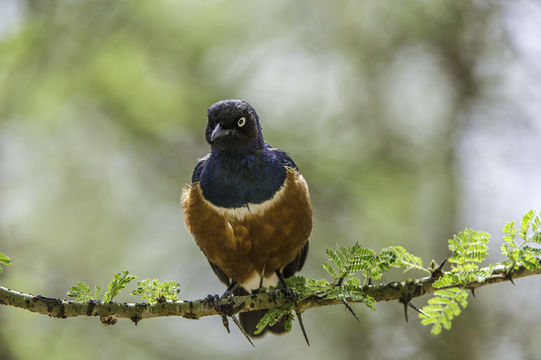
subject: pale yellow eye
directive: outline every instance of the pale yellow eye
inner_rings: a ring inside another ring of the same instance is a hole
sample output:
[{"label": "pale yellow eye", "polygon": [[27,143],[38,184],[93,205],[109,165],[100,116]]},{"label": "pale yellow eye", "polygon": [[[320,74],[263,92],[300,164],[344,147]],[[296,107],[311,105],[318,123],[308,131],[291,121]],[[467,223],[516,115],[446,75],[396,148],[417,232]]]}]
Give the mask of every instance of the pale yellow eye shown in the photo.
[{"label": "pale yellow eye", "polygon": [[246,121],[245,117],[241,117],[238,121],[238,127],[243,127],[245,125]]}]

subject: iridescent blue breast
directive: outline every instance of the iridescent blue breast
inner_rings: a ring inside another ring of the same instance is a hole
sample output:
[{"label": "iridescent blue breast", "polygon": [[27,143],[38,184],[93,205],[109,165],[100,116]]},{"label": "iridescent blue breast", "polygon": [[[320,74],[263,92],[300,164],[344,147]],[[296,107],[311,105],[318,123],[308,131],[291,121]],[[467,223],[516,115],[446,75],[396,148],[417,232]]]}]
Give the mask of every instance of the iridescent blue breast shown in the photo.
[{"label": "iridescent blue breast", "polygon": [[204,198],[216,206],[227,208],[234,208],[243,207],[249,204],[259,204],[271,199],[284,183],[286,176],[286,171],[281,159],[266,149],[256,154],[240,154],[236,156],[223,157],[210,155],[201,169],[199,179]]}]

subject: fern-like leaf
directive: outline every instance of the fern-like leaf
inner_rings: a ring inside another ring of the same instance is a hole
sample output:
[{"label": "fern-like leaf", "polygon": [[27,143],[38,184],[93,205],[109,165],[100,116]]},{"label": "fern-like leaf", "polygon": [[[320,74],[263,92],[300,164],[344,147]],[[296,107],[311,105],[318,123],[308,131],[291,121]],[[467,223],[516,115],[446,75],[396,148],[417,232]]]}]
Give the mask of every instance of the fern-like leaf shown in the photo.
[{"label": "fern-like leaf", "polygon": [[101,286],[95,286],[94,291],[95,292],[91,292],[90,286],[81,281],[78,281],[76,286],[71,287],[67,294],[69,297],[73,297],[77,301],[85,302],[92,300],[99,300],[101,295]]},{"label": "fern-like leaf", "polygon": [[449,241],[449,248],[453,254],[449,261],[458,265],[475,262],[480,263],[484,261],[488,256],[488,245],[490,237],[488,233],[472,230],[474,229],[465,229],[465,230],[456,235],[451,239]]},{"label": "fern-like leaf", "polygon": [[449,330],[452,325],[452,320],[461,313],[462,309],[466,308],[468,295],[465,289],[451,288],[450,289],[438,290],[434,293],[434,297],[429,300],[427,305],[422,308],[422,310],[426,315],[420,313],[419,316],[423,325],[432,325],[431,332],[435,335],[439,334],[443,328]]},{"label": "fern-like leaf", "polygon": [[[404,247],[400,246],[392,246],[384,248],[378,254],[380,261],[387,258],[389,267],[402,268],[404,273],[414,269],[419,270],[426,272],[430,272],[428,269],[424,268],[421,258],[414,255],[408,252]],[[382,271],[384,268],[382,266]]]},{"label": "fern-like leaf", "polygon": [[541,251],[539,247],[541,244],[541,214],[536,216],[534,211],[532,209],[522,217],[519,234],[522,241],[520,245],[516,242],[515,236],[517,231],[514,223],[507,223],[504,228],[504,242],[501,247],[502,254],[508,258],[503,263],[513,269],[518,269],[521,265],[530,270],[534,270],[541,267],[541,262],[539,258]]},{"label": "fern-like leaf", "polygon": [[335,249],[327,249],[326,252],[329,258],[328,262],[323,265],[324,269],[333,277],[335,282],[340,279],[344,279],[350,277],[356,272],[368,272],[373,268],[377,261],[377,254],[371,249],[361,247],[359,243],[349,248],[341,246]]},{"label": "fern-like leaf", "polygon": [[256,326],[255,335],[259,334],[263,331],[266,326],[273,326],[284,317],[286,317],[285,322],[286,320],[285,328],[288,333],[291,329],[291,323],[293,315],[291,314],[294,304],[289,304],[282,308],[274,308],[267,311]]},{"label": "fern-like leaf", "polygon": [[138,286],[134,291],[133,289],[132,295],[142,297],[146,301],[150,303],[157,302],[163,302],[167,300],[172,301],[179,301],[178,293],[180,292],[180,286],[177,282],[173,281],[169,281],[161,282],[156,279],[147,279],[138,282]]},{"label": "fern-like leaf", "polygon": [[525,214],[521,220],[520,233],[520,237],[525,241],[529,240],[527,238],[529,230],[531,224],[535,214],[533,210],[530,210]]},{"label": "fern-like leaf", "polygon": [[103,300],[105,302],[111,302],[120,292],[125,286],[127,284],[132,280],[136,279],[138,277],[128,274],[128,270],[115,274],[113,281],[109,284],[108,289],[104,295]]}]

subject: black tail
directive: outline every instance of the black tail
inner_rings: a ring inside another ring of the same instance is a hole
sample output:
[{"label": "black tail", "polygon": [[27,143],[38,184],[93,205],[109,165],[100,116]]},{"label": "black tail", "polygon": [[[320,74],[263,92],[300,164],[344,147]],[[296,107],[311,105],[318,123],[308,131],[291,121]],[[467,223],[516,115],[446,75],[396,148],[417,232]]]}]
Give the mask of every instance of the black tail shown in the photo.
[{"label": "black tail", "polygon": [[257,325],[262,317],[266,314],[267,310],[257,310],[253,311],[245,312],[239,314],[240,323],[246,332],[250,337],[258,337],[264,335],[268,331],[276,334],[280,334],[286,332],[285,325],[285,317],[281,319],[274,325],[270,327],[269,326],[265,327],[262,332],[256,335],[255,333]]},{"label": "black tail", "polygon": [[[279,320],[275,325],[271,326],[266,326],[259,334],[255,334],[256,329],[257,325],[263,316],[266,314],[267,310],[256,310],[252,311],[239,313],[239,320],[241,325],[247,334],[251,337],[260,337],[268,331],[276,334],[280,334],[286,332],[285,325],[285,317]],[[235,296],[243,296],[249,294],[244,288],[240,287],[233,291]]]},{"label": "black tail", "polygon": [[[268,331],[269,331],[275,334],[281,334],[286,332],[285,323],[286,325],[286,317],[281,318],[274,326],[266,326],[259,334],[255,334],[257,325],[263,316],[266,314],[267,310],[256,310],[248,312],[239,313],[239,320],[242,327],[249,336],[254,338],[262,336]],[[292,262],[285,266],[281,273],[283,277],[287,278],[291,276],[302,268],[307,257],[309,246],[308,241],[301,250],[297,257]],[[229,286],[231,285],[231,279],[216,265],[209,260],[209,262],[213,270],[223,283]],[[238,296],[243,296],[251,294],[247,290],[240,286],[233,289],[233,295]],[[308,344],[305,331],[302,326],[303,333]],[[299,320],[300,322],[300,314],[298,314]]]}]

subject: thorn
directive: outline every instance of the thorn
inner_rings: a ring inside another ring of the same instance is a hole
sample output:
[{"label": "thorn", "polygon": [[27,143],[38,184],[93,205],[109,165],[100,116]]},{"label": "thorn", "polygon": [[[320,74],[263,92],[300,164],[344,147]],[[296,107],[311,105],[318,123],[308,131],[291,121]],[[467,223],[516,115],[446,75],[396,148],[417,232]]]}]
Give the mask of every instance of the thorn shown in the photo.
[{"label": "thorn", "polygon": [[444,259],[442,263],[438,266],[437,270],[441,271],[443,267],[446,263],[448,259],[447,257],[446,259]]},{"label": "thorn", "polygon": [[235,324],[243,334],[252,346],[255,348],[255,346],[253,342],[252,341],[249,336],[244,329],[240,324],[237,318],[236,319],[236,315],[232,315],[231,317],[233,321]]},{"label": "thorn", "polygon": [[230,334],[229,322],[227,318],[227,316],[223,315],[222,316],[222,323],[225,328],[226,329],[228,334]]},{"label": "thorn", "polygon": [[510,269],[509,270],[505,276],[513,285],[513,286],[517,286],[516,285],[513,280],[512,275],[512,268]]},{"label": "thorn", "polygon": [[438,278],[442,275],[443,271],[443,267],[446,263],[448,259],[449,258],[447,258],[443,260],[441,264],[434,269],[431,274],[431,277],[434,278]]},{"label": "thorn", "polygon": [[350,306],[347,301],[348,300],[342,299],[342,303],[343,303],[347,310],[349,310],[356,320],[360,323],[360,320],[354,311]]},{"label": "thorn", "polygon": [[296,313],[301,329],[306,342],[309,347],[310,345],[304,325],[302,320],[301,313],[300,313],[296,311]]},{"label": "thorn", "polygon": [[408,310],[407,305],[409,304],[405,301],[401,300],[400,301],[403,305],[404,310],[404,314],[406,323],[408,323]]},{"label": "thorn", "polygon": [[416,311],[420,313],[429,318],[430,318],[430,316],[410,302],[409,301],[407,305],[414,309]]},{"label": "thorn", "polygon": [[476,297],[475,290],[475,288],[470,288],[471,293],[474,298]]}]

